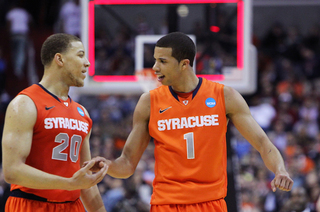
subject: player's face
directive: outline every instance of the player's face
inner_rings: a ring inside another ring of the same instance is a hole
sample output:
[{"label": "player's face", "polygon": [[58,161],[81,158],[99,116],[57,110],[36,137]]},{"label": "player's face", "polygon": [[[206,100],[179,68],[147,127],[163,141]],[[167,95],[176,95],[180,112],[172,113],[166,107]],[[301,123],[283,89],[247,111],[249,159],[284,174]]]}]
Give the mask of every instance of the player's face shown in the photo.
[{"label": "player's face", "polygon": [[78,41],[75,41],[71,43],[71,47],[69,49],[64,55],[64,56],[66,60],[65,65],[67,77],[67,81],[69,85],[69,86],[73,86],[82,87],[84,84],[84,80],[86,76],[87,69],[90,65],[90,64],[87,58],[86,59],[84,48],[82,42]]},{"label": "player's face", "polygon": [[162,83],[164,85],[172,85],[179,79],[180,75],[180,69],[179,62],[173,57],[172,56],[172,48],[155,47],[154,53],[155,63],[153,67],[158,78],[158,81]]}]

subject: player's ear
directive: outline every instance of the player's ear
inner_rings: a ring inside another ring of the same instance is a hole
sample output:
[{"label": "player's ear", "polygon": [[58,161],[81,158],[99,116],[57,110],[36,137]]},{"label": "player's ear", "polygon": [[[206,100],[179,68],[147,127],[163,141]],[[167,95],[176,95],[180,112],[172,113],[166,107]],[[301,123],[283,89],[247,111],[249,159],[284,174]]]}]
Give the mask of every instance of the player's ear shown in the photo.
[{"label": "player's ear", "polygon": [[60,53],[56,53],[54,57],[54,60],[57,65],[62,66],[64,65],[62,64],[64,64],[62,55]]},{"label": "player's ear", "polygon": [[185,69],[189,66],[190,62],[189,59],[185,59],[181,61],[181,65],[183,69]]}]

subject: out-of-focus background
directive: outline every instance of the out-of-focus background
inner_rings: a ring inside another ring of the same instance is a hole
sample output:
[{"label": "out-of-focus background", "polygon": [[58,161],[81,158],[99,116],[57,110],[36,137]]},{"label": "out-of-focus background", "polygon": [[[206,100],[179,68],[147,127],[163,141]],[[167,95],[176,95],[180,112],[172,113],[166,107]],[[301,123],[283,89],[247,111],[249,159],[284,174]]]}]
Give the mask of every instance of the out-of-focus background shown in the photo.
[{"label": "out-of-focus background", "polygon": [[[229,212],[267,212],[316,211],[315,204],[320,194],[320,134],[319,130],[320,74],[320,0],[252,0],[251,33],[250,39],[257,52],[256,63],[256,80],[251,81],[257,85],[254,92],[243,94],[254,117],[284,157],[286,166],[295,184],[291,192],[271,191],[270,185],[273,175],[264,165],[259,155],[230,123],[228,134],[228,170],[229,184],[227,200]],[[161,35],[174,30],[196,35],[197,50],[196,71],[200,74],[221,74],[224,66],[233,66],[237,64],[237,12],[232,5],[212,4],[207,7],[203,7],[199,14],[192,6],[170,5],[161,5],[160,13],[149,12],[155,5],[143,10],[133,9],[122,10],[115,7],[95,6],[95,74],[100,76],[109,75],[133,75],[135,65],[134,42],[136,35]],[[66,0],[0,0],[0,127],[2,132],[6,107],[11,99],[20,91],[30,85],[39,81],[43,73],[40,57],[40,49],[43,42],[51,33],[64,32],[81,36],[83,4],[77,0],[72,1]],[[112,160],[119,156],[132,125],[132,114],[140,95],[129,92],[120,93],[108,91],[88,94],[78,93],[71,97],[86,107],[93,121],[91,141],[92,156],[102,156]],[[115,179],[108,176],[98,185],[108,212],[140,212],[149,211],[149,204],[152,187],[154,159],[153,154],[153,145],[151,141],[138,166],[134,175],[126,180]],[[10,187],[3,179],[0,172],[0,211],[4,211],[4,206]],[[153,51],[146,47],[144,57],[145,67],[151,67],[153,62]],[[208,24],[214,10],[214,24],[219,28],[211,28]],[[130,16],[134,17],[127,21],[123,17]],[[211,49],[206,48],[209,41]]]}]

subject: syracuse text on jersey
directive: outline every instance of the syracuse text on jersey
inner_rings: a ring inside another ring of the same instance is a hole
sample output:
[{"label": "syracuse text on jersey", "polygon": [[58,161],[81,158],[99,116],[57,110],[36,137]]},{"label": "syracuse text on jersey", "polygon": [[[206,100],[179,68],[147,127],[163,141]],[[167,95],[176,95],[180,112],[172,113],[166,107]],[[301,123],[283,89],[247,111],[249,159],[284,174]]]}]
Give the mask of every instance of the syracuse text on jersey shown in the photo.
[{"label": "syracuse text on jersey", "polygon": [[45,129],[51,129],[56,128],[54,129],[61,128],[75,130],[81,131],[87,133],[88,133],[88,127],[89,123],[74,119],[70,118],[56,117],[52,118],[45,118],[44,122],[45,126],[44,125]]},{"label": "syracuse text on jersey", "polygon": [[159,131],[170,130],[199,127],[208,126],[215,126],[219,125],[218,119],[218,115],[204,115],[202,116],[195,116],[176,118],[158,120],[158,129]]}]

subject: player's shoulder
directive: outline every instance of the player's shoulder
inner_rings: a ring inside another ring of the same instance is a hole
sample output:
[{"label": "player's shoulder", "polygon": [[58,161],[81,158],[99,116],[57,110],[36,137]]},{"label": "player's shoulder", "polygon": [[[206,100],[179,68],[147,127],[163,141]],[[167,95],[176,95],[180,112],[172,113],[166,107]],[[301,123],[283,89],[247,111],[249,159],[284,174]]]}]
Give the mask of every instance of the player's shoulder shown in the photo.
[{"label": "player's shoulder", "polygon": [[37,114],[37,110],[35,105],[33,101],[30,97],[26,95],[21,94],[19,95],[18,95],[10,101],[10,102],[7,108],[7,113],[14,114],[16,114],[20,116],[23,116],[23,114],[30,115],[35,115]]},{"label": "player's shoulder", "polygon": [[150,92],[145,92],[141,94],[140,98],[150,98],[150,94],[151,90]]},{"label": "player's shoulder", "polygon": [[8,109],[13,109],[14,111],[18,111],[19,109],[19,113],[29,112],[32,113],[34,112],[37,113],[36,103],[34,102],[39,101],[43,101],[43,97],[41,92],[42,90],[39,85],[35,84],[32,85],[24,89],[17,94],[11,101],[8,106]]},{"label": "player's shoulder", "polygon": [[15,96],[11,102],[13,104],[14,104],[18,103],[23,105],[26,104],[34,104],[34,99],[39,99],[42,101],[43,96],[42,93],[44,92],[44,88],[39,84],[33,84],[28,87],[27,87],[22,90]]},{"label": "player's shoulder", "polygon": [[225,86],[224,89],[224,94],[225,102],[227,113],[236,111],[238,112],[242,110],[247,108],[248,106],[242,95],[235,89],[229,86]]},{"label": "player's shoulder", "polygon": [[11,101],[9,105],[14,106],[20,106],[25,107],[30,105],[34,105],[34,103],[32,99],[32,98],[27,95],[23,94],[18,94],[20,95],[15,96]]},{"label": "player's shoulder", "polygon": [[223,91],[224,89],[224,94],[225,98],[236,99],[243,99],[243,97],[241,93],[234,88],[229,86],[224,86]]},{"label": "player's shoulder", "polygon": [[144,104],[150,104],[150,99],[151,93],[150,95],[151,90],[150,92],[146,92],[142,94],[141,95],[139,101],[140,102]]},{"label": "player's shoulder", "polygon": [[142,112],[146,112],[150,110],[150,93],[148,92],[146,92],[142,94],[141,95],[137,104],[136,109],[137,110],[141,111]]}]

